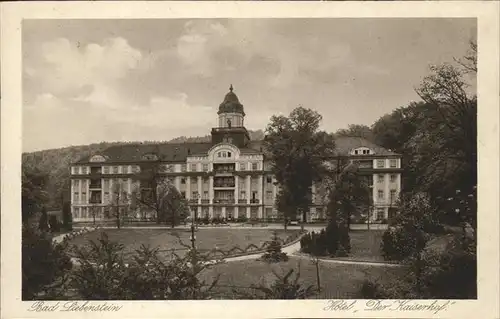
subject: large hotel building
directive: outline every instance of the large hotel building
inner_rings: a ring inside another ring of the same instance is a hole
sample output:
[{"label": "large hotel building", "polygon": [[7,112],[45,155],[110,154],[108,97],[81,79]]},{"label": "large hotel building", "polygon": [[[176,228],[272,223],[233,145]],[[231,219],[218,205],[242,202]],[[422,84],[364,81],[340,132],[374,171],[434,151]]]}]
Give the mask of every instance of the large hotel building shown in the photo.
[{"label": "large hotel building", "polygon": [[[231,87],[218,109],[218,126],[211,129],[211,141],[203,143],[128,144],[110,147],[102,152],[80,160],[71,166],[71,201],[73,220],[77,222],[90,221],[95,214],[97,220],[105,217],[113,196],[117,196],[117,189],[125,196],[146,187],[137,177],[143,167],[155,160],[161,167],[160,174],[170,181],[188,201],[192,212],[196,212],[198,217],[221,217],[235,219],[244,214],[248,219],[271,219],[281,217],[274,204],[279,189],[271,172],[271,164],[266,156],[262,140],[252,140],[244,124],[245,114],[243,106]],[[373,201],[372,222],[382,221],[388,218],[392,213],[401,185],[401,156],[361,138],[355,137],[337,137],[336,142],[336,153],[339,158],[358,161],[361,173],[365,176],[372,188]],[[310,210],[307,216],[308,221],[325,218],[325,206],[324,193],[321,187],[312,185],[313,194]],[[145,218],[149,213],[137,208],[128,212],[128,216],[134,218]]]}]

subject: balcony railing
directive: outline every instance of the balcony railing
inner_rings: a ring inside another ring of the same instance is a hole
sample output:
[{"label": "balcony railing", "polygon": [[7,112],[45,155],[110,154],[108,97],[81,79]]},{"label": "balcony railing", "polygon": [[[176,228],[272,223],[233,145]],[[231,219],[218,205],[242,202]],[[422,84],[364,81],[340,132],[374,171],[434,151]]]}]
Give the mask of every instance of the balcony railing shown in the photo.
[{"label": "balcony railing", "polygon": [[204,204],[209,204],[210,202],[210,200],[208,199],[201,199],[201,203]]},{"label": "balcony railing", "polygon": [[90,198],[89,201],[90,204],[101,204],[102,202],[101,198]]},{"label": "balcony railing", "polygon": [[258,199],[252,199],[251,198],[250,203],[255,204],[259,204],[260,200]]},{"label": "balcony railing", "polygon": [[213,202],[215,204],[234,204],[234,199],[214,199]]},{"label": "balcony railing", "polygon": [[198,202],[198,200],[196,199],[189,199],[189,203],[193,204],[197,204]]},{"label": "balcony railing", "polygon": [[238,199],[238,203],[241,204],[246,204],[247,203],[247,199]]},{"label": "balcony railing", "polygon": [[89,187],[91,189],[98,189],[102,187],[102,184],[100,183],[96,183],[94,184],[90,184]]},{"label": "balcony railing", "polygon": [[214,171],[216,174],[231,173],[232,173],[236,170],[233,168],[218,168],[214,169]]},{"label": "balcony railing", "polygon": [[235,187],[235,183],[214,183],[214,187],[219,188],[231,188]]}]

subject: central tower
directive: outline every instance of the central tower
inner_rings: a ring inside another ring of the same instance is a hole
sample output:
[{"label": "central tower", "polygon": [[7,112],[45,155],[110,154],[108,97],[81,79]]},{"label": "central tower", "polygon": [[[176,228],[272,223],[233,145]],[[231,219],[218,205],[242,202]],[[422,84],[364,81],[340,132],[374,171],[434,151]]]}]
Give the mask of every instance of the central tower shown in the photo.
[{"label": "central tower", "polygon": [[244,109],[237,96],[233,91],[233,86],[231,85],[228,92],[225,96],[223,101],[219,106],[218,113],[218,127],[212,129],[212,144],[216,144],[224,142],[232,144],[240,148],[245,147],[248,143],[250,139],[249,134],[244,125],[244,120],[245,114]]}]

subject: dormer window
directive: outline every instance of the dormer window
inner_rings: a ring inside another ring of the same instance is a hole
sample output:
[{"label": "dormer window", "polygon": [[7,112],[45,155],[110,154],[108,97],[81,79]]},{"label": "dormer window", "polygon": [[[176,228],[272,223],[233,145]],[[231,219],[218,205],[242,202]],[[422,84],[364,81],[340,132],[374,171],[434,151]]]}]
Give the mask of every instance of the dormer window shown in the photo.
[{"label": "dormer window", "polygon": [[375,153],[370,149],[365,147],[359,147],[359,148],[352,150],[351,151],[351,155],[371,155]]},{"label": "dormer window", "polygon": [[104,162],[106,160],[104,156],[99,155],[95,155],[90,158],[90,162]]}]

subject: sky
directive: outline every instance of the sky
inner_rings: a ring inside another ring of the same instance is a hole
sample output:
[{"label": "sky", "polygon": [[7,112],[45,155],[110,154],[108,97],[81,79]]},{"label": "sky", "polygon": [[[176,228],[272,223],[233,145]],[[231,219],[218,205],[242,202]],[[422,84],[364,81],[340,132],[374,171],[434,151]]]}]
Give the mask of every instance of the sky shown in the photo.
[{"label": "sky", "polygon": [[217,111],[231,83],[246,111],[245,126],[249,129],[264,129],[273,114],[287,114],[298,105],[316,110],[323,116],[322,129],[333,132],[350,124],[372,124],[383,115],[419,99],[414,91],[423,77],[429,74],[429,65],[450,62],[466,53],[477,32],[475,19],[344,18],[282,19],[193,19],[77,20],[24,20],[22,32],[23,72],[23,152],[108,141],[168,140],[180,136],[201,136],[209,134],[211,128],[217,125]]}]

